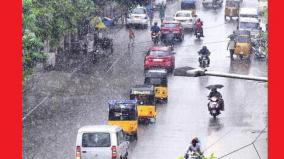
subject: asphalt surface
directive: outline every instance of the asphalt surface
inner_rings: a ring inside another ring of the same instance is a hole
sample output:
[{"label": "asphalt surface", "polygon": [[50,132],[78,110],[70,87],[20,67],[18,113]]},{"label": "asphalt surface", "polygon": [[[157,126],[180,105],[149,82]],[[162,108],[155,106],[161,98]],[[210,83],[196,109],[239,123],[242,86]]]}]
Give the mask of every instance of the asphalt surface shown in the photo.
[{"label": "asphalt surface", "polygon": [[[38,72],[27,82],[27,88],[23,94],[23,159],[69,159],[75,157],[75,143],[77,130],[84,125],[107,124],[107,101],[111,99],[127,99],[130,86],[143,83],[143,59],[145,51],[152,45],[150,38],[150,30],[135,29],[136,38],[134,46],[128,48],[127,30],[123,28],[117,28],[113,31],[115,52],[107,58],[102,59],[94,65],[88,56],[81,53],[65,56],[64,60],[57,60],[57,67],[54,71]],[[169,76],[169,95],[168,105],[158,105],[158,115],[156,124],[139,126],[139,140],[131,143],[129,153],[129,159],[171,159],[184,154],[192,137],[198,136],[201,141],[205,154],[215,153],[218,158],[252,142],[267,125],[267,89],[265,83],[244,80],[215,77],[204,77],[194,78]],[[224,8],[213,10],[204,10],[198,1],[197,6],[197,14],[204,22],[204,32],[205,38],[197,42],[191,33],[187,33],[183,42],[175,46],[176,56],[176,67],[187,66],[198,67],[197,51],[205,44],[211,52],[211,61],[210,70],[259,76],[267,76],[267,63],[253,58],[251,62],[237,61],[231,62],[226,47],[228,41],[227,37],[236,27],[236,22],[224,22]],[[208,101],[206,97],[209,92],[205,87],[210,84],[223,84],[224,88],[220,90],[225,101],[225,112],[220,115],[217,120],[213,120],[209,114],[206,106]],[[253,146],[249,146],[226,157],[232,159],[259,159],[257,153]],[[267,158],[267,134],[266,129],[255,142],[255,146],[261,158]],[[167,16],[173,15],[180,7],[181,2],[177,1],[168,5]],[[256,6],[256,0],[244,0],[243,6]]]}]

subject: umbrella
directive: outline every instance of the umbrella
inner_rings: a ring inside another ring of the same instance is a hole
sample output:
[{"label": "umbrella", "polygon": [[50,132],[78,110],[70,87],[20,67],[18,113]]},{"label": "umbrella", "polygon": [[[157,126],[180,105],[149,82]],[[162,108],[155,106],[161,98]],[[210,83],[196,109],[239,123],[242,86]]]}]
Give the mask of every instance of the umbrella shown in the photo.
[{"label": "umbrella", "polygon": [[224,86],[220,84],[216,84],[214,85],[210,85],[206,87],[206,88],[210,90],[214,88],[219,89],[223,88]]}]

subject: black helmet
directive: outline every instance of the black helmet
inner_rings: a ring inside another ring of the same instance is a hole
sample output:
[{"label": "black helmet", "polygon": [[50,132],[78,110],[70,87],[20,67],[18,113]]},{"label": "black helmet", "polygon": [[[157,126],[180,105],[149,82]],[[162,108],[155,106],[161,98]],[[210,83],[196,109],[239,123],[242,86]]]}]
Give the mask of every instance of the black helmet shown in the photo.
[{"label": "black helmet", "polygon": [[207,47],[205,46],[203,46],[202,49],[207,49]]},{"label": "black helmet", "polygon": [[159,23],[155,22],[154,21],[154,25],[157,25]]},{"label": "black helmet", "polygon": [[196,137],[192,139],[191,143],[193,144],[197,144],[199,141],[200,140]]},{"label": "black helmet", "polygon": [[212,88],[212,91],[217,91],[217,88]]}]

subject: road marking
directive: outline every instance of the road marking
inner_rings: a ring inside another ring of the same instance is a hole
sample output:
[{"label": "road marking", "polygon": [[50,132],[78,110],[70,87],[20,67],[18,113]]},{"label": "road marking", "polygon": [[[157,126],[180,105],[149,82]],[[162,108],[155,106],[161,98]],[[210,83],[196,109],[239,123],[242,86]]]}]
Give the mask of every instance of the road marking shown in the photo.
[{"label": "road marking", "polygon": [[112,68],[112,66],[113,68],[115,64],[120,60],[123,55],[121,56],[116,60],[115,60],[106,72],[108,73]]},{"label": "road marking", "polygon": [[49,95],[47,96],[37,105],[31,110],[26,114],[27,115],[23,117],[22,120],[23,121],[35,110],[43,104],[49,97]]}]

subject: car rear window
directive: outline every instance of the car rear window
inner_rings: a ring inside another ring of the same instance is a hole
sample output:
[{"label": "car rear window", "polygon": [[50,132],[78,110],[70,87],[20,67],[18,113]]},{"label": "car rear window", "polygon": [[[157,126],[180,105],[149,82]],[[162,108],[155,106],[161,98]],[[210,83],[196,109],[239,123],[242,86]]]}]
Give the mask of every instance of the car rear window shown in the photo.
[{"label": "car rear window", "polygon": [[142,8],[135,8],[132,13],[135,14],[146,14],[146,11]]},{"label": "car rear window", "polygon": [[149,55],[156,56],[166,56],[170,55],[170,52],[168,51],[154,50],[156,51],[153,50],[151,51],[150,51]]},{"label": "car rear window", "polygon": [[178,27],[178,24],[172,23],[166,23],[162,25],[164,26],[162,27],[169,28],[173,28]]},{"label": "car rear window", "polygon": [[82,139],[82,147],[110,147],[111,145],[110,134],[108,133],[101,132],[97,132],[95,133],[84,133]]},{"label": "car rear window", "polygon": [[178,13],[177,12],[176,17],[191,17],[191,14],[189,13],[184,13],[180,12],[182,13]]}]

